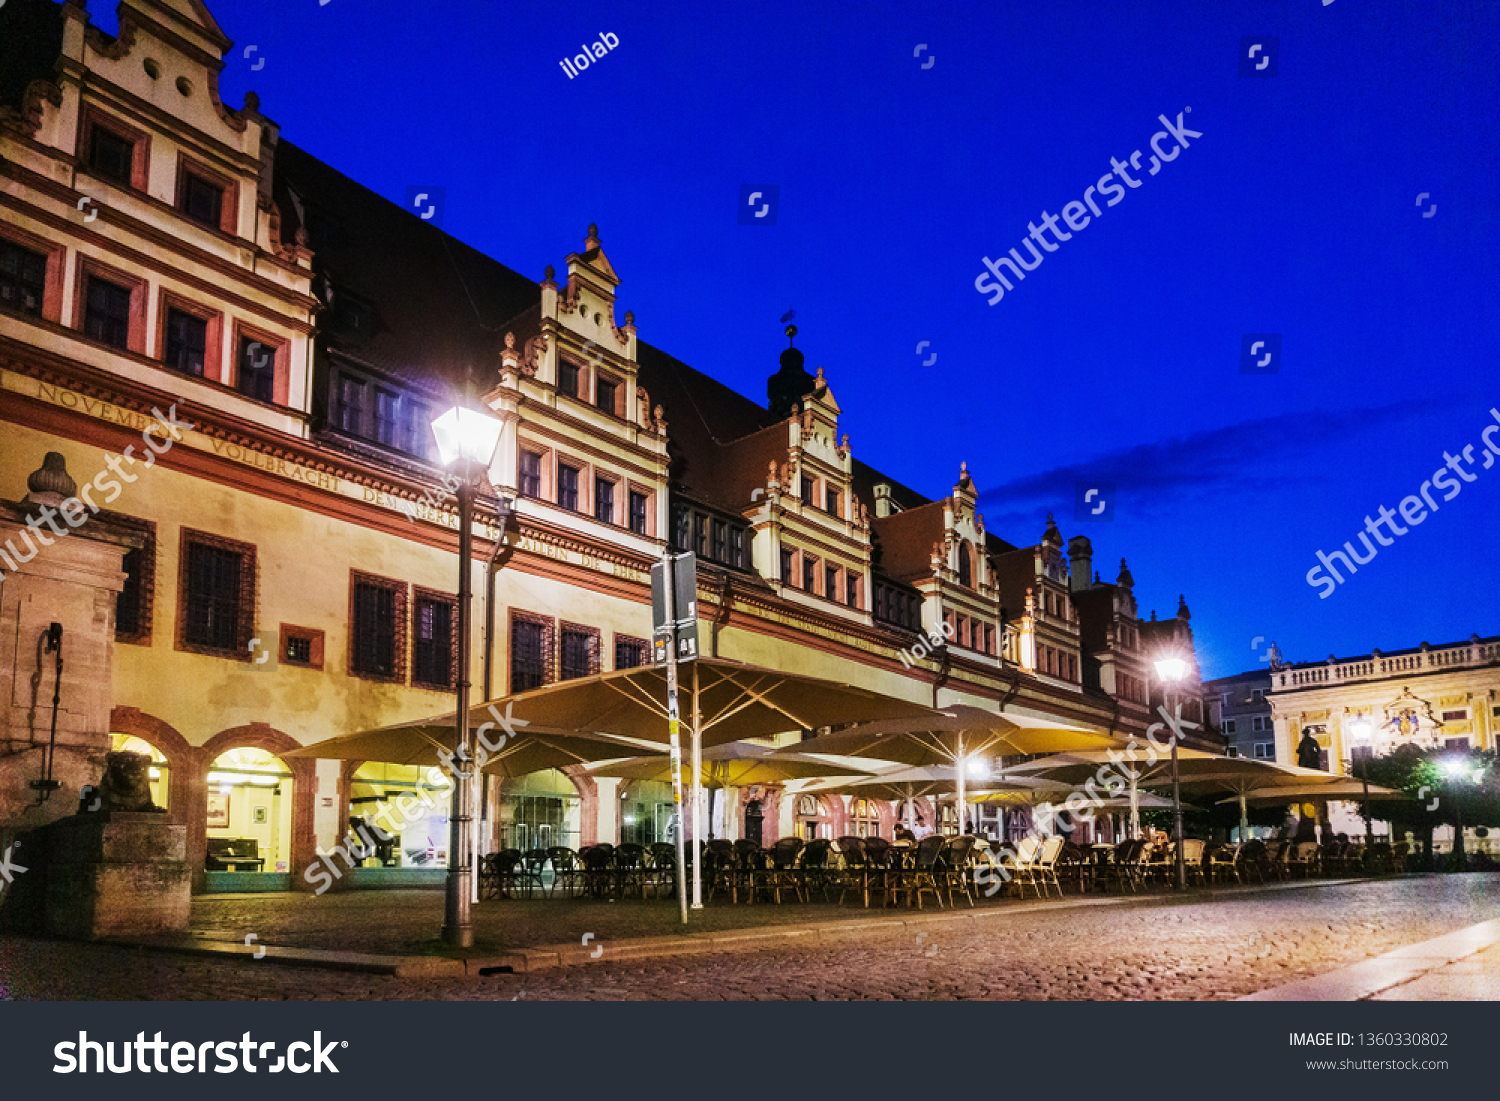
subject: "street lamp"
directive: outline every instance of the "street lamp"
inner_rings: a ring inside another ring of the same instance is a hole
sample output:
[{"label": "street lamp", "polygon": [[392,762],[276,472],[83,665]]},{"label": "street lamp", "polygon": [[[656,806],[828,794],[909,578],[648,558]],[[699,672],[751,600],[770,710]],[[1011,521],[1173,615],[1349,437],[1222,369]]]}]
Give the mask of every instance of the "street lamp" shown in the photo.
[{"label": "street lamp", "polygon": [[[1359,770],[1363,786],[1364,799],[1362,806],[1364,820],[1366,852],[1373,843],[1373,834],[1369,807],[1368,784],[1368,769],[1370,761],[1370,754],[1361,754],[1362,764]],[[1351,724],[1349,728],[1357,747],[1365,748],[1370,746],[1373,734],[1373,726],[1360,714]]]},{"label": "street lamp", "polygon": [[[1187,882],[1184,850],[1183,817],[1180,793],[1177,736],[1175,728],[1171,740],[1171,767],[1174,813],[1175,867],[1178,890],[1186,890]],[[1158,676],[1164,687],[1164,710],[1169,716],[1173,714],[1171,706],[1171,694],[1172,686],[1183,679],[1187,672],[1187,662],[1180,657],[1168,656],[1157,659],[1154,663]]]},{"label": "street lamp", "polygon": [[[1467,870],[1467,859],[1464,844],[1462,809],[1462,801],[1455,797],[1455,833],[1452,853],[1454,870],[1459,871]],[[1471,778],[1476,784],[1482,781],[1483,768],[1472,768],[1466,759],[1450,758],[1443,763],[1443,769],[1453,781],[1462,781]]]},{"label": "street lamp", "polygon": [[[458,404],[431,422],[442,465],[452,470],[458,479],[459,577],[457,618],[458,650],[456,687],[457,717],[455,760],[466,764],[475,760],[470,743],[469,696],[472,520],[475,480],[487,473],[495,454],[504,422],[478,410]],[[451,947],[467,947],[474,945],[470,914],[470,865],[463,851],[469,824],[469,771],[457,767],[451,799],[449,857],[446,880],[445,920],[441,938]]]}]

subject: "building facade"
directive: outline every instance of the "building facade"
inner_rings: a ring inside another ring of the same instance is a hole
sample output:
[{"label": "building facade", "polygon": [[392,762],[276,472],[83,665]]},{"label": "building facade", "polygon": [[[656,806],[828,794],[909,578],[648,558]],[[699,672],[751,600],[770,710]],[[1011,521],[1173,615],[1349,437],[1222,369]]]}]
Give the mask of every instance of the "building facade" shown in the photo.
[{"label": "building facade", "polygon": [[1277,758],[1275,721],[1269,696],[1272,690],[1272,672],[1267,668],[1203,682],[1203,698],[1209,714],[1210,721],[1226,739],[1228,755],[1268,761],[1282,760],[1294,764],[1295,758]]},{"label": "building facade", "polygon": [[[408,795],[433,804],[349,881],[410,882],[446,864],[447,824],[429,776],[378,763],[284,759],[279,755],[339,734],[451,711],[457,666],[455,482],[437,465],[429,421],[471,391],[505,427],[475,521],[473,683],[488,698],[649,660],[649,569],[667,546],[696,552],[704,652],[839,680],[910,700],[1001,708],[1129,735],[1150,724],[1152,647],[1170,641],[1194,670],[1177,691],[1201,717],[1185,604],[1166,628],[1139,623],[1129,569],[1107,584],[1094,575],[1088,539],[1064,540],[1050,518],[1034,545],[1008,543],[986,529],[972,472],[961,462],[952,491],[931,500],[861,462],[841,425],[832,376],[787,346],[760,405],[640,339],[598,229],[535,281],[467,247],[288,142],[251,93],[237,110],[217,95],[229,39],[198,0],[122,0],[117,38],[91,27],[85,4],[14,0],[0,8],[0,632],[0,829],[22,829],[73,811],[112,747],[148,753],[154,797],[187,831],[200,889],[303,888],[305,871],[357,821]],[[597,779],[577,768],[485,786],[484,841],[488,848],[660,839],[671,800],[664,786]],[[827,796],[795,802],[771,786],[741,792],[733,821],[763,835],[891,829],[892,808]],[[51,623],[64,638],[55,739],[50,733]],[[915,657],[916,643],[937,631],[947,644]]]}]

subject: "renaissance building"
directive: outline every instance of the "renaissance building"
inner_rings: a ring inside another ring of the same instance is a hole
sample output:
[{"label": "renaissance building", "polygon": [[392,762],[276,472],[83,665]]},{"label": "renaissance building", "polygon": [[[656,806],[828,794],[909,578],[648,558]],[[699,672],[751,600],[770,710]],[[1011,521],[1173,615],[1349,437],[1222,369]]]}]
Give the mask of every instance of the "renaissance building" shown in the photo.
[{"label": "renaissance building", "polygon": [[[704,652],[820,676],[926,704],[974,703],[1129,735],[1150,724],[1152,647],[1161,639],[1190,664],[1177,697],[1199,707],[1186,606],[1165,626],[1141,625],[1125,560],[1111,583],[1097,576],[1090,542],[1039,518],[1034,531],[992,533],[977,508],[979,472],[953,456],[954,483],[932,498],[865,464],[839,422],[837,347],[819,349],[834,366],[809,369],[794,334],[767,333],[767,401],[753,401],[644,340],[634,315],[619,309],[622,278],[596,225],[531,279],[459,242],[294,145],[249,93],[239,108],[221,102],[217,80],[233,44],[199,0],[122,0],[115,38],[91,26],[86,3],[12,0],[0,7],[0,763],[0,834],[72,814],[112,747],[149,754],[151,795],[187,830],[197,889],[286,889],[359,818],[431,785],[414,767],[282,757],[338,734],[452,711],[457,669],[458,522],[451,477],[437,464],[430,421],[473,391],[505,428],[475,526],[473,682],[486,699],[649,660],[649,569],[667,547],[696,552]],[[671,799],[666,786],[598,779],[573,768],[486,786],[483,835],[488,848],[661,839]],[[773,833],[892,829],[892,807],[816,796],[793,806],[775,785],[743,791],[734,820]],[[434,808],[340,884],[420,883],[446,865],[448,821]],[[948,643],[913,659],[915,644],[937,631]]]}]

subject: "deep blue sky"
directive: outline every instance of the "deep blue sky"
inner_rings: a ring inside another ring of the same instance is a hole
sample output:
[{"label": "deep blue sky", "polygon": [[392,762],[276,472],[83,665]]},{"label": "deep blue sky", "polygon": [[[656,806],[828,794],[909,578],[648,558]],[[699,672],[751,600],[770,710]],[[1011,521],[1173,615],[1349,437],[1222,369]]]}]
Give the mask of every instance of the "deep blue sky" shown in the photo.
[{"label": "deep blue sky", "polygon": [[[967,459],[991,530],[1014,543],[1036,542],[1052,509],[1066,535],[1089,534],[1106,581],[1128,556],[1143,617],[1187,595],[1206,676],[1256,667],[1253,637],[1274,638],[1294,661],[1499,633],[1500,462],[1387,549],[1324,600],[1304,579],[1318,552],[1352,540],[1381,503],[1392,508],[1481,432],[1500,403],[1497,208],[1500,3],[1351,0],[1208,4],[1013,0],[919,14],[909,4],[749,5],[277,0],[208,0],[236,47],[221,87],[233,106],[253,87],[286,137],[398,203],[413,183],[447,188],[446,230],[533,278],[577,248],[594,220],[644,338],[761,401],[784,340],[778,318],[793,307],[810,366],[825,365],[857,456],[933,497],[948,490]],[[1129,155],[1187,107],[1192,146],[1074,236],[994,307],[973,287],[984,257],[1020,247],[1028,220],[1055,213]],[[1240,373],[1244,333],[1283,333],[1279,374]],[[1073,521],[1077,480],[1114,482],[1112,522]],[[1238,76],[1241,37],[1279,37],[1276,77]],[[780,187],[776,225],[737,224],[744,184]],[[607,31],[620,45],[572,81],[557,64]]]}]

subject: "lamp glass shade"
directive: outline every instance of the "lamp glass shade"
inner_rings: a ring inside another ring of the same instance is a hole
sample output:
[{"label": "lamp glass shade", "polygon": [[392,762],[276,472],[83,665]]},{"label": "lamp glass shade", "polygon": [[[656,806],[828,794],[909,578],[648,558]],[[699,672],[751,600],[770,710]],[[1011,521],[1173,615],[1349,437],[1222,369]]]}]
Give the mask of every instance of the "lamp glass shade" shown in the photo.
[{"label": "lamp glass shade", "polygon": [[1370,722],[1360,719],[1353,722],[1350,727],[1350,731],[1356,741],[1365,742],[1369,740],[1373,732]]},{"label": "lamp glass shade", "polygon": [[494,457],[504,422],[482,412],[462,406],[455,406],[436,418],[432,424],[441,463],[450,468],[461,461],[488,468]]},{"label": "lamp glass shade", "polygon": [[1175,657],[1168,657],[1155,660],[1154,664],[1159,677],[1165,682],[1175,682],[1184,678],[1187,671],[1187,664],[1183,659]]},{"label": "lamp glass shade", "polygon": [[979,778],[988,778],[991,773],[991,764],[986,758],[976,757],[967,761],[966,770],[968,775]]}]

